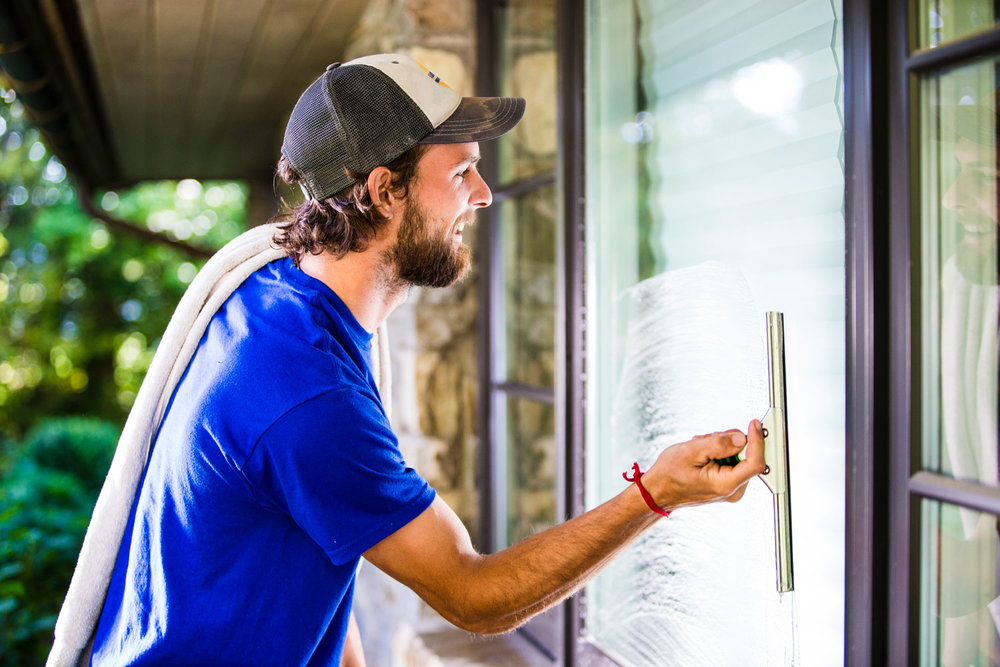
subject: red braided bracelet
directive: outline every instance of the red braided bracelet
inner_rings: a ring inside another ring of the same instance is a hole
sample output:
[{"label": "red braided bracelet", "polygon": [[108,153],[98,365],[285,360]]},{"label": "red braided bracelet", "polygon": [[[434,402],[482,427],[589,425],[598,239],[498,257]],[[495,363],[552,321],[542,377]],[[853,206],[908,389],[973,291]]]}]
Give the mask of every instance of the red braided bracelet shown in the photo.
[{"label": "red braided bracelet", "polygon": [[652,497],[644,487],[640,480],[643,474],[640,469],[639,464],[635,462],[632,469],[633,476],[629,477],[626,471],[621,474],[626,481],[634,482],[638,488],[643,499],[647,505],[652,511],[665,517],[669,517],[672,511],[665,511],[656,504]]}]

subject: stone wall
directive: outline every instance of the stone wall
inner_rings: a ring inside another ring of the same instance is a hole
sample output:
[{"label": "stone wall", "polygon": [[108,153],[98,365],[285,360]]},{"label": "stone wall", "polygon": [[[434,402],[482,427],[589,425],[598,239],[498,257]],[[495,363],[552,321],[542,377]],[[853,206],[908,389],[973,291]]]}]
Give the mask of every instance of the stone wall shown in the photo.
[{"label": "stone wall", "polygon": [[[498,204],[503,237],[504,315],[506,378],[513,383],[552,391],[556,382],[555,322],[557,278],[556,258],[558,210],[557,187],[545,184]],[[508,139],[500,140],[500,180],[507,183],[555,173],[557,153],[557,138],[555,2],[551,0],[506,0],[499,58],[503,94],[526,98],[525,116]],[[523,398],[508,399],[506,415],[507,435],[507,540],[511,544],[554,524],[557,519],[557,473],[560,450],[555,435],[556,412],[552,404]]]}]

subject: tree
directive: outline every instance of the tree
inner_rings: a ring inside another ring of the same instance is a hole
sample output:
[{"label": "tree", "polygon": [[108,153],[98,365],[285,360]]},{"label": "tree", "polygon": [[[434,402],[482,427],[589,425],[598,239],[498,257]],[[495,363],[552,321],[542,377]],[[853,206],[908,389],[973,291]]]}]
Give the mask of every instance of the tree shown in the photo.
[{"label": "tree", "polygon": [[[58,464],[58,457],[39,458],[38,435],[58,430],[62,435],[48,437],[68,452],[103,450],[103,454],[86,454],[105,470],[115,441],[176,303],[202,263],[175,248],[117,233],[85,212],[68,173],[28,121],[14,92],[0,88],[0,403],[0,629],[0,655],[12,664],[33,664],[51,643],[52,622],[66,589],[96,494],[90,468]],[[239,183],[186,180],[144,183],[120,192],[97,192],[98,206],[109,214],[173,238],[214,250],[245,229],[246,186]]]}]

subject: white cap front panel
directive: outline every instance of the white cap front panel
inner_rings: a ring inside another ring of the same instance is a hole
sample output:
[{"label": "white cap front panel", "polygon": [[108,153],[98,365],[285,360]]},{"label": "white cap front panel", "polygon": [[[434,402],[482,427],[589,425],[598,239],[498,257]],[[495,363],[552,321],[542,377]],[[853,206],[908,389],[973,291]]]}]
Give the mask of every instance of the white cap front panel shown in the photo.
[{"label": "white cap front panel", "polygon": [[362,64],[376,68],[395,81],[403,91],[407,93],[425,114],[433,127],[436,128],[453,113],[463,97],[448,86],[429,70],[405,54],[390,53],[361,57],[343,64],[348,65]]}]

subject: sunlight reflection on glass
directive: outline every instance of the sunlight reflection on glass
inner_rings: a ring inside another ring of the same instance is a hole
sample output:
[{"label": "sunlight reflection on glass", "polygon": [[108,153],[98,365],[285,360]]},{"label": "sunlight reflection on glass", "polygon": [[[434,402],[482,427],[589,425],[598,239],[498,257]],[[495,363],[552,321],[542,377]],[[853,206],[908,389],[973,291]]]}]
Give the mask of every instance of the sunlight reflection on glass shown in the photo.
[{"label": "sunlight reflection on glass", "polygon": [[796,69],[780,58],[773,58],[738,70],[733,77],[732,89],[736,99],[748,109],[761,115],[772,116],[782,116],[789,113],[798,107],[801,98],[803,87],[802,77]]}]

